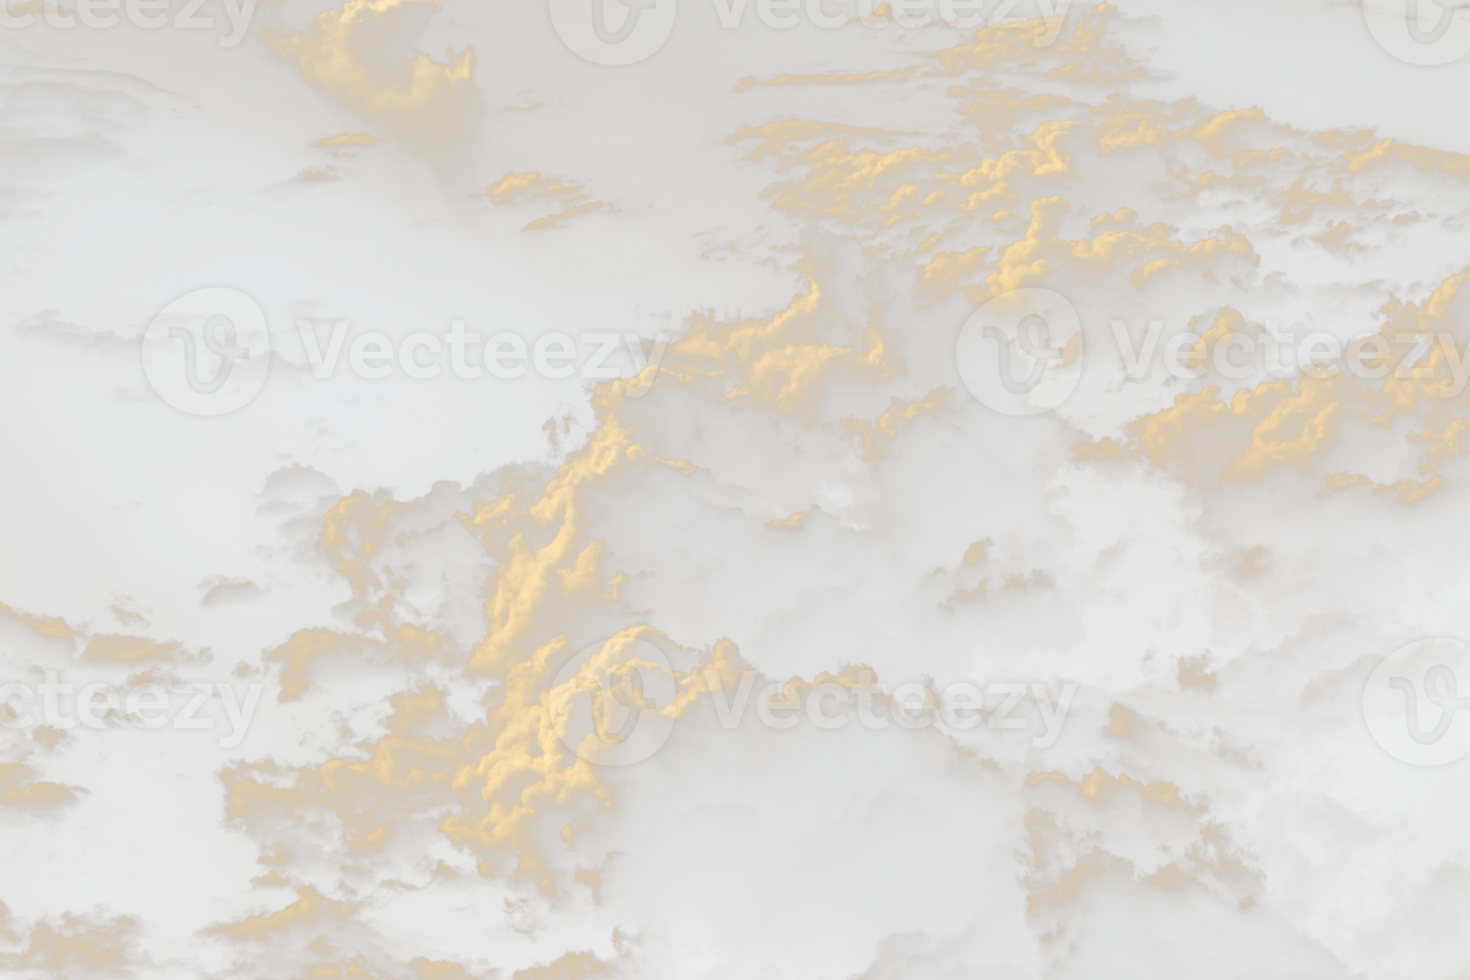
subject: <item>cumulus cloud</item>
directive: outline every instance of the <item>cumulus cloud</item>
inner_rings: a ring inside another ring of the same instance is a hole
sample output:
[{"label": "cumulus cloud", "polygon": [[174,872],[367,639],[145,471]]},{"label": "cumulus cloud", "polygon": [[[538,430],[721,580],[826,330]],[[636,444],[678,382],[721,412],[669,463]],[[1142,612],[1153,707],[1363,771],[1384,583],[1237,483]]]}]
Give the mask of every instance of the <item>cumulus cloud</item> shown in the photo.
[{"label": "cumulus cloud", "polygon": [[197,604],[205,610],[223,610],[239,605],[254,605],[270,594],[269,589],[264,589],[249,579],[237,579],[221,574],[213,574],[198,584],[198,590],[203,594]]},{"label": "cumulus cloud", "polygon": [[563,176],[548,176],[536,169],[523,173],[509,173],[472,197],[493,207],[551,212],[530,222],[519,231],[532,232],[560,231],[591,215],[618,217],[629,214],[621,205],[598,200],[581,184]]}]

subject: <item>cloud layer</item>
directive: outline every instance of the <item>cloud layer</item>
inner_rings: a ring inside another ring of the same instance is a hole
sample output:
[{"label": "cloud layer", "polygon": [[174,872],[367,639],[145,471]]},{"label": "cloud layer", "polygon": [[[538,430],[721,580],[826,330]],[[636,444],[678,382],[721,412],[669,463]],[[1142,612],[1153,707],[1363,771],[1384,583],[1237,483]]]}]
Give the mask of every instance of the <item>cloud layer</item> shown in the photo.
[{"label": "cloud layer", "polygon": [[[1466,264],[1454,249],[1470,202],[1470,147],[1448,119],[1443,147],[1301,103],[1267,107],[1178,69],[1172,44],[1210,45],[1211,14],[1102,3],[966,31],[872,19],[831,31],[723,30],[688,4],[668,47],[644,64],[609,69],[576,60],[537,13],[446,8],[433,0],[352,0],[338,10],[278,5],[245,45],[223,53],[187,36],[123,32],[109,53],[40,31],[0,37],[0,148],[66,165],[0,177],[0,220],[13,230],[0,261],[9,299],[0,336],[17,479],[0,500],[19,560],[0,584],[0,683],[163,689],[171,723],[153,728],[124,695],[90,723],[0,707],[0,817],[15,858],[0,895],[0,967],[19,976],[452,978],[731,977],[1460,976],[1468,967],[1453,930],[1470,900],[1470,858],[1457,832],[1460,764],[1419,770],[1387,755],[1364,725],[1363,689],[1383,657],[1423,635],[1467,637],[1455,529],[1467,469]],[[466,321],[477,335],[599,332],[625,341],[614,378],[372,379],[314,373],[297,325],[340,321],[397,338]],[[230,417],[191,419],[157,402],[131,354],[155,311],[186,290],[227,282],[253,293],[269,316],[277,366],[256,402]],[[955,342],[976,307],[1028,286],[1058,292],[1079,312],[1081,382],[1055,411],[1021,419],[988,410],[965,387]],[[1274,367],[1264,353],[1282,332],[1338,345],[1331,365]],[[1361,47],[1362,70],[1393,86],[1401,68],[1323,4],[1311,16]],[[660,743],[633,765],[614,765],[628,710]],[[214,692],[193,729],[175,719],[199,683]],[[243,739],[226,747],[231,707],[253,705]],[[978,711],[950,712],[958,684],[975,688]]]}]

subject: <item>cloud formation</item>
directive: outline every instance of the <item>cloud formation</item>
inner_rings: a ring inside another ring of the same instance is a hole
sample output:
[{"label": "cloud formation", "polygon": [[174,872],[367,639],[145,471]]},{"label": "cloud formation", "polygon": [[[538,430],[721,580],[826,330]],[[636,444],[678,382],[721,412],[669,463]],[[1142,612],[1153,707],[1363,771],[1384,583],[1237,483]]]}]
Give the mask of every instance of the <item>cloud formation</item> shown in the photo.
[{"label": "cloud formation", "polygon": [[[1467,966],[1452,929],[1470,891],[1453,775],[1410,771],[1379,750],[1363,726],[1363,684],[1383,655],[1424,632],[1464,635],[1455,511],[1466,476],[1465,265],[1449,246],[1470,208],[1470,160],[1454,152],[1181,93],[1150,51],[1152,21],[1101,3],[1066,16],[959,32],[851,25],[830,41],[845,58],[773,48],[758,73],[731,54],[700,64],[719,138],[685,138],[687,119],[550,104],[494,125],[540,133],[539,163],[518,162],[508,135],[475,164],[481,199],[379,207],[344,180],[299,206],[351,229],[301,254],[324,271],[269,296],[283,324],[401,279],[384,317],[415,323],[436,292],[476,329],[595,329],[663,349],[618,377],[574,379],[540,405],[536,379],[491,392],[343,384],[318,400],[304,375],[272,380],[263,401],[200,438],[181,420],[153,421],[169,451],[134,449],[158,472],[186,446],[221,469],[170,497],[185,532],[145,539],[167,559],[135,579],[105,566],[107,588],[39,596],[19,579],[0,619],[7,676],[263,685],[260,715],[241,746],[123,724],[15,739],[0,762],[0,818],[19,845],[82,876],[73,900],[17,888],[0,918],[0,963],[35,974],[170,969],[187,976],[508,977],[1059,977],[1108,975],[1457,976]],[[439,149],[481,137],[474,47],[440,61],[410,48],[443,13],[433,0],[354,0],[270,44],[332,101],[403,141]],[[978,305],[1024,286],[1062,293],[1083,321],[1082,382],[1054,413],[1011,419],[972,399],[955,364],[956,335]],[[371,136],[303,111],[272,172],[352,158],[363,186],[403,193]],[[51,828],[149,859],[192,845],[209,885],[146,893],[57,850]],[[1279,329],[1367,344],[1379,377],[1230,360],[1238,337],[1262,350]],[[557,136],[566,118],[601,120],[609,139],[651,125],[658,151],[580,154]],[[668,740],[637,765],[607,766],[625,707],[667,723]],[[58,305],[11,333],[91,350],[106,335]],[[74,521],[141,508],[122,492],[59,481]],[[717,164],[721,191],[636,175],[668,154],[684,176]],[[939,711],[940,693],[962,683],[986,693],[973,725]],[[608,74],[607,85],[650,85],[662,60]],[[525,420],[553,437],[543,459],[512,440]],[[440,438],[469,478],[411,454]],[[1155,351],[1179,339],[1177,371],[1141,351],[1156,320]],[[730,276],[738,302],[682,302]],[[537,82],[591,100],[549,60]],[[717,235],[748,265],[711,261],[704,237]],[[273,206],[249,191],[238,214]]]},{"label": "cloud formation", "polygon": [[39,344],[45,347],[55,347],[79,357],[98,357],[102,359],[138,363],[143,345],[143,334],[127,336],[114,331],[101,331],[62,319],[62,310],[41,310],[40,313],[10,313],[10,332],[27,344]]},{"label": "cloud formation", "polygon": [[[1466,555],[1444,546],[1460,490],[1460,401],[1437,399],[1422,382],[1313,378],[1223,386],[1211,376],[1159,396],[1113,436],[1097,437],[1058,417],[999,419],[967,396],[954,373],[954,339],[975,304],[1012,287],[1054,284],[1085,310],[1212,331],[1257,328],[1272,311],[1382,308],[1381,331],[1459,328],[1460,275],[1421,301],[1351,271],[1409,236],[1455,231],[1470,197],[1465,160],[1355,132],[1303,132],[1250,111],[1138,95],[1161,78],[1137,46],[1156,26],[1100,4],[1078,14],[1053,48],[1032,46],[1034,26],[977,32],[904,67],[896,84],[940,84],[952,103],[942,142],[886,128],[785,117],[738,128],[728,145],[776,177],[765,197],[776,216],[825,229],[801,237],[801,294],[770,317],[688,316],[645,398],[622,398],[622,381],[592,388],[595,429],[555,463],[519,463],[403,501],[383,489],[350,490],[300,465],[271,475],[256,512],[280,525],[279,555],[350,588],[331,629],[303,630],[267,655],[289,698],[320,698],[394,678],[385,726],[324,763],[237,765],[225,776],[231,825],[260,848],[263,882],[368,900],[407,881],[434,891],[487,882],[516,895],[516,925],[532,934],[572,923],[608,936],[615,954],[548,956],[544,976],[682,976],[691,961],[724,976],[992,977],[1353,976],[1390,955],[1389,924],[1364,913],[1355,940],[1317,930],[1328,903],[1373,887],[1356,862],[1375,861],[1420,902],[1457,891],[1458,864],[1421,876],[1397,868],[1392,830],[1329,799],[1298,768],[1341,747],[1365,670],[1395,632],[1406,596],[1442,594],[1466,569]],[[1044,676],[1086,639],[1085,612],[1107,601],[1132,537],[1092,533],[1062,501],[1079,471],[1125,487],[1141,480],[1176,491],[1210,591],[1214,643],[1151,673],[1150,651],[1134,655],[1145,680],[1114,692],[1086,688],[1063,740],[1044,756],[1020,742],[919,732],[720,730],[704,678],[713,670],[729,690],[747,666],[801,694],[823,679]],[[669,655],[678,684],[676,736],[648,763],[618,771],[577,763],[562,746],[546,688],[577,649],[617,634],[648,639]],[[541,175],[518,175],[491,199],[577,206],[590,192]],[[1275,241],[1338,264],[1342,282],[1301,282],[1262,257]],[[1313,862],[1290,813],[1350,857]],[[483,716],[449,707],[460,685],[480,693]],[[437,855],[435,841],[471,858],[474,873]],[[870,71],[841,85],[885,85]],[[1392,589],[1371,583],[1410,566]]]},{"label": "cloud formation", "polygon": [[[343,116],[369,128],[368,138],[384,141],[400,157],[427,167],[447,198],[460,201],[470,191],[482,149],[481,125],[485,117],[484,95],[475,80],[475,47],[445,51],[443,60],[436,60],[417,46],[430,22],[443,9],[438,0],[353,0],[317,14],[308,29],[296,29],[285,20],[282,0],[263,2],[256,34],[274,57]],[[348,146],[355,153],[365,146],[359,133]],[[341,151],[344,147],[334,144],[321,150]]]},{"label": "cloud formation", "polygon": [[147,101],[169,93],[133,74],[52,67],[24,47],[8,42],[0,45],[0,224],[28,217],[41,217],[40,206],[73,182],[129,161],[129,142],[148,125],[151,111]]},{"label": "cloud formation", "polygon": [[598,200],[581,184],[563,176],[548,176],[536,169],[525,173],[509,173],[472,197],[493,207],[551,212],[530,222],[520,231],[533,233],[559,231],[593,215],[617,217],[629,214],[621,205]]},{"label": "cloud formation", "polygon": [[205,610],[223,610],[239,605],[253,605],[269,596],[269,589],[264,589],[249,579],[234,579],[224,574],[213,574],[198,584],[198,590],[203,594],[197,604]]},{"label": "cloud formation", "polygon": [[179,641],[165,641],[121,633],[95,633],[86,627],[74,626],[59,617],[25,613],[0,602],[0,664],[8,673],[17,674],[35,667],[46,670],[89,670],[113,673],[157,669],[185,669],[203,666],[214,658],[208,647],[192,651]]},{"label": "cloud formation", "polygon": [[91,912],[70,912],[29,922],[19,920],[5,903],[0,901],[0,969],[14,977],[33,977],[38,980],[137,980],[156,975],[158,964],[146,950],[147,926],[137,915],[113,915],[103,909]]}]

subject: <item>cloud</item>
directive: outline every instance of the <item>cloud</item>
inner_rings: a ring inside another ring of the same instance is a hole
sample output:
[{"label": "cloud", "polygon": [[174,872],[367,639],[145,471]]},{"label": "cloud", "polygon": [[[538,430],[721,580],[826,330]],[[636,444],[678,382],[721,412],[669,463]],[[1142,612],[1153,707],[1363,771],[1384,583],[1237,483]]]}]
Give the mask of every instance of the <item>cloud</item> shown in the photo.
[{"label": "cloud", "polygon": [[[0,830],[22,830],[37,826],[53,827],[91,794],[86,789],[46,779],[46,762],[62,755],[71,748],[72,736],[55,729],[33,727],[23,734],[11,732],[0,755]],[[2,926],[0,928],[0,949],[6,948]],[[7,704],[3,712],[12,717],[15,711]],[[19,939],[9,945],[18,945]]]},{"label": "cloud", "polygon": [[355,160],[379,144],[378,138],[368,132],[341,132],[333,137],[324,137],[312,142],[312,150],[340,163],[346,160]]},{"label": "cloud", "polygon": [[493,207],[508,207],[512,209],[540,210],[552,213],[531,221],[519,231],[540,232],[560,231],[591,215],[621,217],[629,214],[621,205],[598,200],[581,184],[563,176],[548,176],[536,169],[523,173],[509,173],[472,197]]},{"label": "cloud", "polygon": [[87,179],[131,159],[128,135],[152,122],[151,104],[161,94],[158,88],[136,77],[105,71],[40,67],[22,58],[0,84],[0,152],[15,163],[0,180],[0,219],[9,220],[36,215],[42,202],[54,199],[73,182]]},{"label": "cloud", "polygon": [[495,111],[495,115],[519,115],[519,113],[539,112],[554,106],[560,107],[566,105],[566,96],[554,96],[554,94],[542,93],[534,88],[527,88],[515,94],[520,101],[509,106],[502,106]]},{"label": "cloud", "polygon": [[[484,273],[507,290],[505,309],[623,321],[657,302],[667,349],[641,376],[566,388],[592,419],[586,435],[553,443],[552,462],[506,462],[501,440],[529,400],[426,410],[354,389],[332,420],[368,448],[309,442],[312,466],[277,447],[275,422],[317,430],[314,402],[226,421],[219,488],[262,487],[233,512],[206,496],[212,538],[150,542],[170,563],[146,608],[170,641],[92,631],[83,590],[38,614],[0,607],[11,675],[53,667],[162,672],[207,642],[267,691],[248,749],[226,757],[171,733],[83,732],[42,750],[24,741],[0,775],[8,825],[28,833],[38,808],[87,841],[132,835],[171,857],[192,840],[223,866],[188,910],[155,905],[125,881],[128,915],[197,932],[193,975],[414,977],[773,976],[895,977],[1193,975],[1229,963],[1268,976],[1463,972],[1464,954],[1451,939],[1470,892],[1453,784],[1396,764],[1363,731],[1361,694],[1370,664],[1406,637],[1463,630],[1457,507],[1466,477],[1470,396],[1441,397],[1455,377],[1450,355],[1430,349],[1422,378],[1227,377],[1211,353],[1230,336],[1263,337],[1270,321],[1385,337],[1393,364],[1410,358],[1398,333],[1462,330],[1467,276],[1452,247],[1470,204],[1463,157],[1353,130],[1311,130],[1250,107],[1189,98],[1144,55],[1154,27],[1102,4],[1058,24],[999,25],[960,37],[930,28],[899,71],[857,31],[840,73],[826,49],[770,53],[772,86],[728,88],[749,69],[728,62],[709,91],[739,102],[700,146],[730,177],[695,223],[772,256],[768,287],[694,278],[690,291],[728,287],[740,302],[681,307],[671,282],[620,307],[573,275],[579,256],[640,241],[664,212],[630,215],[593,198],[618,172],[491,161],[500,177],[480,196],[558,234],[516,238],[527,252]],[[400,139],[450,140],[474,114],[471,52],[440,61],[410,50],[436,4],[356,0],[275,44],[315,87]],[[970,399],[954,365],[955,335],[979,302],[1033,284],[1065,292],[1085,322],[1083,382],[1054,414],[1010,420]],[[852,705],[824,715],[782,707],[822,692],[891,708],[899,683],[930,691],[956,681],[1026,683],[1018,709],[1036,718],[1065,683],[1076,700],[1054,743],[999,726],[868,729]],[[660,752],[634,767],[599,766],[576,724],[592,690],[630,680],[645,642],[667,659],[668,698],[622,692],[673,725]],[[396,491],[375,475],[396,448],[373,399],[424,442],[497,447],[496,465],[462,484],[413,470],[419,491]],[[1183,354],[1198,376],[1127,372],[1109,322],[1193,332]],[[39,950],[68,929],[103,968],[176,940],[52,911]],[[458,276],[463,240],[415,212],[432,231],[396,251]],[[34,928],[7,914],[0,924],[15,969],[41,969],[48,953],[14,953]],[[125,821],[141,787],[190,793]],[[749,670],[751,710],[733,727],[721,715]],[[684,143],[683,117],[648,116],[671,152]],[[325,127],[308,118],[282,144],[297,155]],[[370,145],[345,133],[313,147],[331,155]],[[82,480],[89,511],[117,500]],[[757,722],[772,707],[795,723],[781,730]],[[352,274],[384,275],[354,253]]]},{"label": "cloud", "polygon": [[298,509],[309,507],[323,501],[335,502],[342,494],[336,482],[326,474],[311,466],[296,463],[277,469],[267,476],[259,496],[259,513],[274,514],[290,513]]},{"label": "cloud", "polygon": [[296,195],[303,191],[309,191],[330,184],[337,184],[343,177],[340,167],[328,165],[304,167],[294,176],[260,188],[260,195],[278,203]]},{"label": "cloud", "polygon": [[[1396,370],[1378,382],[1361,381],[1340,370],[1335,376],[1306,376],[1226,389],[1211,377],[1195,382],[1168,407],[1128,423],[1126,442],[1105,448],[1103,456],[1122,454],[1144,467],[1153,478],[1182,490],[1193,532],[1207,547],[1202,564],[1217,585],[1216,616],[1240,626],[1257,617],[1279,630],[1310,616],[1348,611],[1391,620],[1405,601],[1441,594],[1461,579],[1470,554],[1457,546],[1457,516],[1470,501],[1470,460],[1464,445],[1470,414],[1463,397],[1441,397],[1455,382],[1443,346],[1422,361],[1430,378],[1402,378]],[[1381,309],[1383,349],[1395,351],[1382,362],[1394,368],[1412,347],[1394,343],[1397,334],[1446,334],[1462,354],[1470,337],[1463,311],[1470,310],[1470,275],[1455,272],[1419,304],[1392,297]]]},{"label": "cloud", "polygon": [[373,977],[395,980],[498,980],[498,974],[472,971],[455,962],[416,956],[410,960],[394,953],[393,944],[357,917],[357,906],[303,887],[296,902],[277,912],[265,912],[200,930],[200,936],[223,944],[232,954],[231,966],[209,975],[212,980],[244,980],[253,977],[270,977],[274,980],[313,980],[326,976]]},{"label": "cloud", "polygon": [[137,915],[114,915],[102,908],[89,912],[68,912],[32,921],[19,920],[6,904],[0,903],[0,971],[14,977],[32,977],[36,980],[142,980],[162,966],[146,950],[147,928]]},{"label": "cloud", "polygon": [[469,192],[482,149],[481,125],[485,117],[484,95],[475,83],[475,47],[445,51],[445,60],[438,62],[415,46],[443,5],[436,0],[349,0],[338,9],[322,10],[304,32],[286,23],[278,0],[262,4],[256,35],[280,64],[290,69],[337,112],[369,128],[368,134],[341,135],[312,146],[327,151],[356,153],[366,147],[365,137],[383,141],[398,156],[427,167],[450,200],[461,200]]},{"label": "cloud", "polygon": [[87,627],[75,626],[59,617],[25,613],[0,602],[0,663],[9,663],[10,669],[19,671],[33,665],[48,670],[90,670],[127,673],[150,669],[189,669],[209,664],[213,656],[208,647],[193,652],[178,641],[159,641],[142,636],[90,632]]},{"label": "cloud", "polygon": [[39,344],[45,347],[55,347],[79,357],[98,357],[102,359],[137,363],[143,349],[143,334],[126,336],[114,331],[95,331],[88,326],[63,320],[61,310],[41,310],[40,313],[10,313],[10,332],[27,344]]},{"label": "cloud", "polygon": [[820,120],[785,118],[737,129],[728,140],[755,166],[773,166],[782,178],[763,193],[769,205],[795,223],[813,222],[889,250],[905,248],[932,262],[964,263],[966,275],[947,279],[945,289],[967,282],[992,288],[986,254],[1026,235],[1026,217],[1049,198],[1062,198],[1073,222],[1115,222],[1123,212],[1144,235],[1159,222],[1250,232],[1251,242],[1291,241],[1291,247],[1358,265],[1400,247],[1413,230],[1455,232],[1470,220],[1470,160],[1458,154],[1400,143],[1359,128],[1311,132],[1273,121],[1261,109],[1215,110],[1190,97],[1165,102],[1141,94],[1168,79],[1124,41],[1141,26],[1108,3],[1077,10],[1055,45],[1041,48],[1029,43],[1042,26],[977,32],[890,72],[830,73],[741,82],[741,91],[762,87],[825,87],[888,84],[945,86],[951,118],[944,141],[894,141],[894,134]]},{"label": "cloud", "polygon": [[313,698],[329,688],[345,688],[370,680],[399,679],[415,676],[432,667],[457,667],[465,661],[465,652],[446,634],[410,624],[384,627],[385,639],[328,629],[298,629],[285,643],[265,651],[265,664],[278,672],[280,704]]},{"label": "cloud", "polygon": [[[357,491],[281,523],[296,559],[342,578],[354,595],[337,613],[368,631],[428,616],[462,639],[481,635],[470,662],[477,676],[498,677],[531,649],[564,634],[584,646],[657,613],[675,617],[687,639],[702,645],[732,635],[764,666],[786,670],[825,670],[831,647],[877,666],[919,668],[919,650],[931,670],[962,670],[977,655],[1018,657],[1075,643],[1093,580],[1060,564],[1073,541],[1072,529],[1045,505],[1044,484],[1078,435],[1055,419],[1032,420],[1026,438],[953,388],[953,356],[935,336],[964,322],[960,303],[920,312],[907,305],[904,266],[881,266],[865,278],[860,251],[833,238],[808,240],[808,295],[773,319],[728,323],[694,316],[667,355],[654,391],[634,401],[609,384],[593,394],[598,427],[560,466],[521,464],[464,486],[444,481],[418,500],[398,501],[387,491]],[[991,487],[988,507],[965,510],[965,487]]]},{"label": "cloud", "polygon": [[153,622],[147,618],[153,615],[153,611],[143,605],[137,598],[118,592],[112,592],[112,602],[106,610],[115,622],[124,629],[141,630],[151,629]]},{"label": "cloud", "polygon": [[37,814],[52,813],[74,805],[78,802],[77,792],[88,792],[83,788],[33,778],[39,774],[30,766],[18,763],[0,763],[0,806]]},{"label": "cloud", "polygon": [[[260,194],[277,204],[305,191],[312,191],[330,184],[338,184],[352,174],[344,165],[379,144],[378,138],[368,132],[341,132],[333,137],[323,137],[306,147],[332,161],[328,165],[303,167],[296,175],[259,189]],[[306,367],[301,366],[301,372],[306,372]],[[277,354],[272,350],[273,360]]]},{"label": "cloud", "polygon": [[226,824],[260,846],[259,866],[282,879],[324,883],[342,882],[355,891],[367,892],[383,877],[433,876],[436,864],[429,856],[442,816],[454,803],[453,774],[469,760],[470,743],[459,741],[465,727],[448,707],[443,689],[430,686],[391,696],[392,712],[381,740],[360,742],[357,758],[334,758],[326,764],[291,767],[272,760],[233,764],[222,773]]},{"label": "cloud", "polygon": [[225,610],[236,605],[253,605],[270,595],[269,589],[264,589],[249,579],[237,579],[221,574],[213,574],[198,584],[198,590],[204,595],[197,604],[205,610]]},{"label": "cloud", "polygon": [[1106,979],[1146,976],[1239,977],[1243,976],[1336,977],[1346,980],[1354,975],[1319,944],[1302,935],[1267,899],[1265,879],[1224,829],[1216,824],[1195,830],[1181,856],[1151,871],[1142,871],[1134,861],[1108,851],[1049,812],[1035,808],[1026,817],[1030,849],[1026,882],[1028,921],[1048,962],[1047,977]]}]

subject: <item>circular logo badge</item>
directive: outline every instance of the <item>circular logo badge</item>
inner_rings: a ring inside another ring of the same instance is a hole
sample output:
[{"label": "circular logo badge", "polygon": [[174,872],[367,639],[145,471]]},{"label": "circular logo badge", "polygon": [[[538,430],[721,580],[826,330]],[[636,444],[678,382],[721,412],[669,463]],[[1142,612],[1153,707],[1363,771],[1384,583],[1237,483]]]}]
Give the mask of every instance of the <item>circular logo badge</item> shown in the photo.
[{"label": "circular logo badge", "polygon": [[1363,692],[1363,710],[1368,729],[1380,746],[1396,759],[1417,766],[1436,766],[1451,763],[1470,755],[1470,653],[1470,645],[1450,638],[1428,638],[1403,646],[1387,657],[1372,673]]},{"label": "circular logo badge", "polygon": [[172,302],[149,325],[143,341],[143,368],[150,385],[163,400],[176,409],[197,416],[218,416],[237,410],[251,401],[263,386],[269,366],[270,342],[265,316],[255,301],[242,292],[220,286],[192,292]]},{"label": "circular logo badge", "polygon": [[590,645],[568,661],[557,674],[549,697],[557,730],[564,745],[580,758],[600,766],[624,766],[647,760],[661,748],[671,735],[675,719],[669,712],[677,692],[677,683],[667,657],[656,645],[635,636],[619,635],[601,644]]},{"label": "circular logo badge", "polygon": [[661,48],[672,33],[677,11],[677,0],[549,0],[550,14],[555,31],[568,48],[587,61],[604,66],[630,65],[645,60]]},{"label": "circular logo badge", "polygon": [[1006,292],[988,301],[971,315],[960,332],[956,349],[959,372],[966,387],[979,401],[997,412],[1012,416],[1036,415],[1056,408],[1072,394],[1080,380],[1084,350],[1079,318],[1071,304],[1057,292],[1039,287],[1025,287]]},{"label": "circular logo badge", "polygon": [[1444,65],[1470,54],[1470,0],[1363,0],[1363,14],[1370,32],[1381,47],[1396,58],[1409,64],[1424,66]]}]

